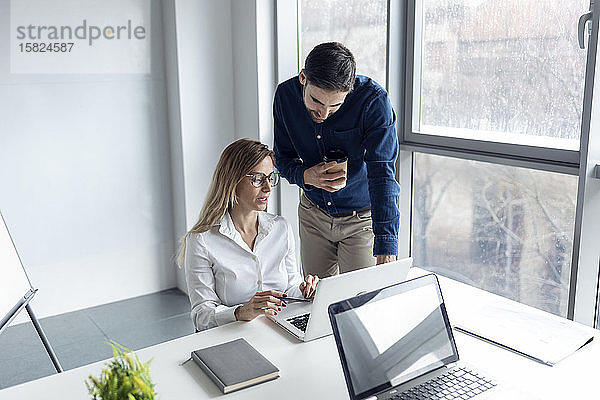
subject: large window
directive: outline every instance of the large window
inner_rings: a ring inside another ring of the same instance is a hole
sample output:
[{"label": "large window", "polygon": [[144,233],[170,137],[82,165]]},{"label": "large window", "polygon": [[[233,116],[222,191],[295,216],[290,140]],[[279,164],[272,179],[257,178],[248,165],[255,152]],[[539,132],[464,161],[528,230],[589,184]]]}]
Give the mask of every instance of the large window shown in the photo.
[{"label": "large window", "polygon": [[369,76],[384,87],[386,86],[387,0],[301,0],[300,5],[301,37],[301,58],[300,62],[303,66],[305,58],[313,47],[322,42],[336,41],[342,43],[352,51],[357,63],[357,73]]}]

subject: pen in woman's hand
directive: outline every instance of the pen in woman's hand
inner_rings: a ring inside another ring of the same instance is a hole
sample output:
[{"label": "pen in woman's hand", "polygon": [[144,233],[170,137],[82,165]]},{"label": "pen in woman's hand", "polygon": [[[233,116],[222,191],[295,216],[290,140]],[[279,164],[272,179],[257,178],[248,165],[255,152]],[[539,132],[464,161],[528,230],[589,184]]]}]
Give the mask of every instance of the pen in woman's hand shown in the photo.
[{"label": "pen in woman's hand", "polygon": [[312,300],[307,298],[303,298],[285,297],[281,296],[281,297],[276,296],[276,298],[280,299],[281,300],[285,303],[288,302],[309,302]]}]

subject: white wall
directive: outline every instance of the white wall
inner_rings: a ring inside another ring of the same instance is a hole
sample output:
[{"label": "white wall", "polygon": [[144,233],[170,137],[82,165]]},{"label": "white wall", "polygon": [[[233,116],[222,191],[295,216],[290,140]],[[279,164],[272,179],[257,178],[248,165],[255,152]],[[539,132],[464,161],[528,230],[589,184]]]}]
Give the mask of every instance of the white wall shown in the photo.
[{"label": "white wall", "polygon": [[274,142],[273,133],[273,120],[272,111],[274,95],[277,85],[276,26],[275,0],[262,0],[256,2],[256,28],[257,32],[256,53],[257,61],[258,103],[257,115],[259,120],[258,124],[260,140],[272,147]]},{"label": "white wall", "polygon": [[[177,55],[181,128],[181,144],[183,163],[183,182],[185,197],[185,209],[186,229],[190,228],[195,222],[202,206],[206,192],[211,180],[213,171],[221,152],[234,138],[235,125],[234,119],[232,29],[230,1],[196,0],[175,0],[175,13],[177,44]],[[184,274],[179,271],[177,281],[178,288],[186,291]],[[179,232],[179,236],[185,232]]]},{"label": "white wall", "polygon": [[[179,80],[177,37],[177,24],[175,0],[162,0],[165,59],[165,64],[167,95],[167,114],[171,156],[171,168],[173,215],[173,235],[175,251],[175,258],[180,246],[179,240],[187,230],[186,222],[185,195],[183,155],[181,123]],[[177,287],[185,287],[185,278],[181,270],[177,270]]]},{"label": "white wall", "polygon": [[[170,260],[174,252],[169,139],[167,131],[167,112],[161,16],[161,4],[156,0],[152,4],[151,32],[152,42],[152,73],[145,75],[10,75],[8,56],[0,60],[0,205],[31,280],[40,290],[32,304],[38,316],[42,317],[157,291],[175,286],[175,274]],[[0,0],[0,26],[10,27],[10,0]],[[9,37],[0,36],[0,53],[8,55]],[[212,114],[212,107],[207,104],[194,112]],[[201,148],[207,145],[195,143]]]},{"label": "white wall", "polygon": [[233,140],[234,134],[232,52],[231,31],[231,10],[229,1],[195,0],[176,0],[177,42],[183,159],[184,163],[186,214],[188,228],[192,226],[198,215],[215,166],[222,149]]},{"label": "white wall", "polygon": [[235,138],[248,138],[259,140],[259,133],[258,129],[259,119],[258,107],[259,99],[258,88],[257,33],[256,18],[257,12],[255,0],[233,0],[231,4],[232,36],[232,43],[233,81],[235,134]]},{"label": "white wall", "polygon": [[[233,0],[231,4],[232,18],[232,38],[234,85],[233,90],[235,126],[235,138],[249,138],[261,141],[273,148],[273,134],[272,103],[276,87],[275,22],[275,0]],[[279,191],[274,189],[269,199],[268,212],[279,213]]]}]

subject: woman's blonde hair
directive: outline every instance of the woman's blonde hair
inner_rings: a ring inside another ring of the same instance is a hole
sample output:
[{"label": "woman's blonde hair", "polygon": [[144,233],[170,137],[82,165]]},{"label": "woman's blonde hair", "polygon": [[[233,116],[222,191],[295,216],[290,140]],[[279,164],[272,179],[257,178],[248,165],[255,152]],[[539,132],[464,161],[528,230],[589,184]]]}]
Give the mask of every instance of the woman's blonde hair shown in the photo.
[{"label": "woman's blonde hair", "polygon": [[221,155],[214,172],[211,184],[197,222],[184,236],[176,260],[178,266],[182,267],[185,257],[186,241],[189,234],[206,232],[214,226],[237,201],[235,190],[237,186],[254,167],[267,157],[270,157],[275,165],[274,152],[260,142],[248,139],[240,139],[227,146]]}]

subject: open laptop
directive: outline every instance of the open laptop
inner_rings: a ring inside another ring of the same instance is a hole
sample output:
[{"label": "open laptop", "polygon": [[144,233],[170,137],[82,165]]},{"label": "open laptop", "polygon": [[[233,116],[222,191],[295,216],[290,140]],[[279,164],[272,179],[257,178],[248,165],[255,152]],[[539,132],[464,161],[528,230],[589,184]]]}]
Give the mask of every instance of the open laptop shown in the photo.
[{"label": "open laptop", "polygon": [[405,280],[412,263],[412,258],[406,258],[390,263],[382,264],[329,277],[320,280],[314,298],[312,302],[287,302],[287,306],[274,316],[269,316],[269,318],[297,338],[303,341],[308,341],[332,334],[326,308],[333,302],[394,284]]},{"label": "open laptop", "polygon": [[437,277],[431,274],[345,300],[330,305],[328,311],[340,359],[351,400],[426,399],[505,399],[528,398],[514,388],[496,384],[493,380],[459,363],[459,358]]}]

